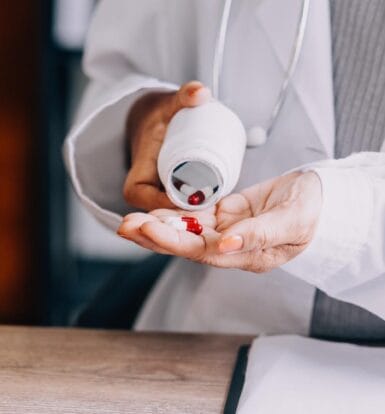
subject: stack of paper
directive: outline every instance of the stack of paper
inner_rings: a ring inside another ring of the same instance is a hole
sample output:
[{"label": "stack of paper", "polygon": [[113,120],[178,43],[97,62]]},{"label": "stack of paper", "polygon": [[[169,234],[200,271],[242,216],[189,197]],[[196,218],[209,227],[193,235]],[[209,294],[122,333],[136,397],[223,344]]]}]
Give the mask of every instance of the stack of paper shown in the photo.
[{"label": "stack of paper", "polygon": [[294,336],[260,337],[254,341],[250,350],[245,382],[237,410],[237,414],[276,414],[303,414],[359,414],[365,413],[372,414],[385,414],[385,348],[374,348],[322,341]]}]

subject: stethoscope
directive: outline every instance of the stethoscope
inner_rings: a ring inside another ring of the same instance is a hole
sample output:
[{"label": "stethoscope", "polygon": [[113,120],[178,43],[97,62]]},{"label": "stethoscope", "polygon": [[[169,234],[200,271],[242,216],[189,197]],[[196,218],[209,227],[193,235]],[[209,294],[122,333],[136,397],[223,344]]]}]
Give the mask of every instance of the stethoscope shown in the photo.
[{"label": "stethoscope", "polygon": [[[303,0],[295,37],[291,52],[287,69],[276,101],[268,121],[266,127],[260,126],[255,126],[249,129],[247,133],[247,145],[250,147],[260,146],[266,143],[267,139],[271,132],[278,117],[283,104],[286,98],[289,84],[292,79],[298,64],[299,57],[303,44],[304,36],[308,18],[310,0]],[[225,0],[214,53],[214,58],[212,76],[212,91],[215,99],[219,99],[220,78],[222,73],[223,61],[226,38],[227,30],[230,14],[232,4],[232,0]]]}]

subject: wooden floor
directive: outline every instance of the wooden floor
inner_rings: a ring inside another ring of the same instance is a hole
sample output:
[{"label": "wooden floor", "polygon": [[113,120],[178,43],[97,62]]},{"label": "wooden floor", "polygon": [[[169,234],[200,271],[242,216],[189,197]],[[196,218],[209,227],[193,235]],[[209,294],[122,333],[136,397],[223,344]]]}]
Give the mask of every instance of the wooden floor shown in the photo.
[{"label": "wooden floor", "polygon": [[221,413],[227,394],[228,387],[239,346],[252,340],[248,337],[211,335],[143,334],[118,331],[0,327],[0,414],[95,413],[170,413]]}]

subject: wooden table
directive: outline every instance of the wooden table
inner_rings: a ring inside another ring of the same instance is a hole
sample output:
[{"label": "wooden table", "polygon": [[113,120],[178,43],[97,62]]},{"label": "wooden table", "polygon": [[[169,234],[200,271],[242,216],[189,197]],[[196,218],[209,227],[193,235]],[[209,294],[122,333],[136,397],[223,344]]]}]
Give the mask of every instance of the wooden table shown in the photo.
[{"label": "wooden table", "polygon": [[218,413],[222,411],[239,345],[252,341],[250,337],[232,336],[175,334],[148,334],[117,331],[41,328],[0,327],[0,414],[95,413],[170,413]]}]

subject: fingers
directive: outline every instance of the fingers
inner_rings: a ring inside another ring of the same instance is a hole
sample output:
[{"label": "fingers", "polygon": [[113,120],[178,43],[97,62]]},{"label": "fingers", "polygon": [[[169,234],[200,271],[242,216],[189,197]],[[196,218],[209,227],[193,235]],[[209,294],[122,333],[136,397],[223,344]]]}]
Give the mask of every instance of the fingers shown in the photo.
[{"label": "fingers", "polygon": [[138,213],[134,213],[127,215],[118,230],[119,235],[144,247],[163,254],[170,254],[185,257],[194,260],[202,261],[209,251],[214,252],[216,248],[219,234],[209,227],[204,227],[203,234],[199,236],[189,232],[175,229],[171,226],[164,223],[159,220],[159,216],[164,215],[170,216],[177,215],[174,211],[163,209],[165,210],[157,210],[158,216],[151,214]]},{"label": "fingers", "polygon": [[165,193],[160,190],[160,182],[157,169],[157,160],[164,138],[167,126],[172,117],[176,112],[185,107],[193,107],[208,102],[211,98],[211,92],[198,81],[192,81],[183,85],[176,93],[168,94],[164,94],[156,99],[153,96],[149,101],[144,100],[141,105],[157,105],[157,110],[150,113],[145,122],[139,127],[132,128],[135,132],[131,139],[131,155],[132,163],[131,168],[127,175],[123,190],[124,197],[129,205],[149,211],[155,208],[173,208],[174,206]]},{"label": "fingers", "polygon": [[205,103],[209,102],[212,96],[210,90],[206,87],[199,81],[191,81],[181,86],[177,93],[172,96],[170,105],[167,112],[166,111],[167,118],[171,119],[174,114],[180,110],[184,108],[189,108],[201,105]]},{"label": "fingers", "polygon": [[188,257],[199,255],[202,250],[204,243],[202,242],[202,238],[186,231],[177,230],[167,224],[157,221],[159,222],[152,222],[144,223],[141,227],[141,231],[147,238],[160,247],[170,251],[175,255],[179,256]]},{"label": "fingers", "polygon": [[269,272],[273,269],[283,265],[303,251],[306,246],[301,246],[283,245],[258,251],[238,252],[227,254],[218,254],[211,257],[211,264],[217,267],[226,268],[235,268],[256,273],[262,273]]},{"label": "fingers", "polygon": [[142,224],[146,222],[157,221],[157,218],[152,216],[148,214],[140,213],[132,213],[125,217],[118,230],[117,229],[117,234],[123,238],[132,241],[137,244],[145,248],[156,252],[162,254],[171,254],[168,251],[158,246],[141,233],[140,228]]},{"label": "fingers", "polygon": [[[273,269],[283,265],[292,259],[299,254],[304,250],[306,246],[304,245],[299,246],[295,245],[283,245],[275,247],[266,249],[260,252],[260,254],[256,257],[252,257],[250,261],[248,266],[244,270],[252,271],[256,273],[260,273],[269,272]],[[253,252],[248,252],[251,254],[256,254]]]},{"label": "fingers", "polygon": [[211,94],[210,90],[206,87],[199,81],[190,81],[182,86],[176,95],[178,102],[184,107],[193,107],[201,105],[208,102],[211,98]]},{"label": "fingers", "polygon": [[144,235],[158,246],[171,252],[176,256],[180,256],[205,263],[205,258],[211,254],[209,253],[215,251],[219,236],[220,235],[210,228],[204,228],[203,234],[199,236],[189,232],[175,229],[170,226],[160,222],[148,222],[141,225],[141,230]]},{"label": "fingers", "polygon": [[159,246],[166,249],[175,255],[185,257],[194,260],[205,261],[205,258],[216,252],[216,248],[219,235],[214,229],[216,224],[215,213],[215,207],[200,211],[191,212],[180,210],[158,209],[151,212],[151,214],[160,219],[163,217],[176,216],[182,217],[183,216],[195,217],[203,227],[203,233],[199,236],[193,234],[185,231],[177,230],[163,223],[159,223],[161,226],[155,223],[147,226],[147,224],[142,226],[141,231],[151,240]]},{"label": "fingers", "polygon": [[216,227],[215,206],[207,209],[199,211],[194,211],[194,212],[177,209],[172,210],[163,208],[154,210],[149,213],[159,218],[166,216],[185,216],[197,218],[200,224],[206,227],[214,229]]},{"label": "fingers", "polygon": [[152,184],[142,183],[135,183],[133,186],[128,188],[125,194],[125,199],[131,206],[142,209],[146,211],[151,211],[155,207],[159,207],[164,208],[171,209],[175,207],[168,197],[166,193],[162,192],[160,189]]},{"label": "fingers", "polygon": [[267,181],[257,184],[243,190],[241,193],[249,203],[251,211],[253,216],[260,214],[265,210],[267,202],[270,196],[274,186],[276,179],[272,179]]},{"label": "fingers", "polygon": [[[285,263],[303,251],[306,245],[290,245],[286,244],[259,250],[237,251],[227,254],[222,253],[218,254],[217,250],[220,234],[209,228],[205,228],[203,237],[184,231],[177,230],[161,221],[154,214],[134,213],[126,216],[118,231],[119,235],[157,253],[180,256],[222,268],[237,268],[258,273],[266,272]],[[175,211],[165,210],[156,210],[161,215],[176,215]]]},{"label": "fingers", "polygon": [[260,215],[256,217],[243,220],[229,227],[223,234],[219,242],[218,248],[219,252],[224,253],[257,250],[262,250],[286,244],[292,244],[293,238],[291,224],[284,209],[276,209]]},{"label": "fingers", "polygon": [[124,197],[128,204],[134,207],[142,209],[149,212],[155,208],[166,208],[171,209],[175,207],[166,194],[160,190],[157,176],[147,176],[144,171],[137,174],[133,168],[128,175],[124,187]]},{"label": "fingers", "polygon": [[154,141],[149,140],[148,147],[138,152],[137,156],[126,178],[123,189],[124,198],[129,205],[149,211],[155,208],[173,208],[174,206],[166,194],[160,190],[160,182],[157,170],[157,165],[156,161],[160,145]]},{"label": "fingers", "polygon": [[220,201],[218,205],[217,212],[217,225],[216,229],[219,233],[223,231],[235,223],[245,219],[253,216],[251,209],[251,205],[244,195],[240,194],[231,194]]}]

